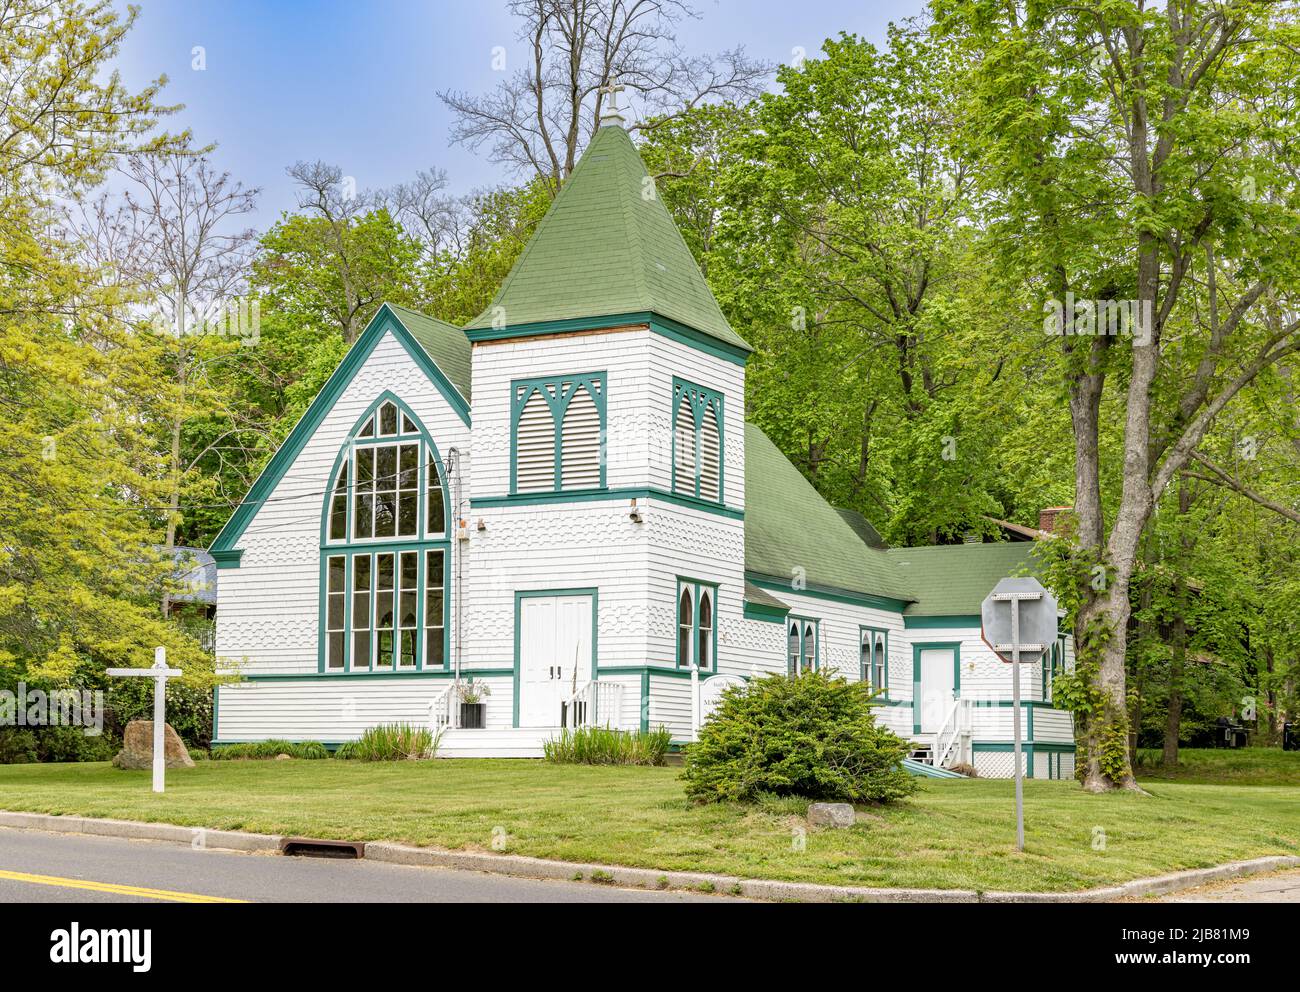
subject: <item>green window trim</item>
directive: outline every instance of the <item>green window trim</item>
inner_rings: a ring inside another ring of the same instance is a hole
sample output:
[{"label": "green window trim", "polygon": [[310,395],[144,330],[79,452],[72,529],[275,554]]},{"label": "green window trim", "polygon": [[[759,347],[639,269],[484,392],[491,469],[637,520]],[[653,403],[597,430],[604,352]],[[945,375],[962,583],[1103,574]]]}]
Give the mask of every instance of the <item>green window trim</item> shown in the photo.
[{"label": "green window trim", "polygon": [[[607,428],[607,400],[608,378],[605,371],[512,380],[511,385],[510,490],[511,496],[563,495],[563,431],[565,415],[572,400],[583,389],[592,400],[599,416],[599,491],[606,488],[605,440]],[[553,488],[550,492],[531,492],[520,494],[518,487],[518,435],[520,419],[528,402],[535,395],[541,395],[550,411],[554,439]]]},{"label": "green window trim", "polygon": [[[879,693],[878,699],[886,702],[889,698],[889,631],[885,628],[861,625],[859,646],[860,650],[860,679],[870,685],[873,690]],[[870,643],[872,649],[864,655],[862,648],[865,643]],[[876,656],[878,647],[883,653],[883,659]],[[883,666],[883,677],[878,673]]]},{"label": "green window trim", "polygon": [[[804,663],[808,656],[807,639],[810,625],[812,629],[812,671],[818,671],[820,667],[820,619],[791,613],[785,623],[787,673],[791,678],[801,674],[806,670]],[[791,646],[797,644],[797,655],[791,652]]]},{"label": "green window trim", "polygon": [[[707,603],[709,610],[709,658],[707,664],[699,666],[701,672],[716,672],[718,668],[717,648],[718,636],[718,583],[678,575],[673,607],[674,627],[675,663],[677,668],[688,670],[699,655],[702,604]],[[682,608],[684,591],[688,597],[691,613],[689,621],[689,658],[682,658]]]},{"label": "green window trim", "polygon": [[[410,406],[389,389],[382,391],[355,423],[334,462],[321,511],[317,674],[334,677],[349,676],[371,677],[444,671],[450,663],[451,569],[450,510],[445,467],[431,435]],[[416,531],[414,535],[357,538],[355,524],[356,452],[382,445],[417,444]],[[430,591],[430,555],[433,551],[441,554],[442,623],[429,623],[426,610]],[[345,468],[348,473],[346,530],[343,538],[331,537],[331,513],[337,493],[336,484]],[[442,501],[443,524],[441,531],[431,532],[427,525],[431,482],[428,475],[430,465],[437,472]],[[394,434],[369,437],[372,416],[378,424],[378,413],[386,403],[397,407]],[[392,593],[393,627],[378,627],[380,593]],[[401,625],[401,598],[405,593],[415,595],[414,626]],[[415,583],[412,589],[403,584],[403,554],[415,554]],[[391,631],[392,648],[388,664],[379,664],[380,631]],[[330,667],[330,635],[342,635],[341,667]],[[330,590],[331,559],[343,559],[342,589]],[[413,666],[402,666],[403,631],[412,631]],[[357,633],[369,634],[366,665],[356,665]],[[392,589],[380,588],[381,558],[391,557]],[[366,590],[355,589],[357,558],[367,558]],[[343,597],[341,625],[332,625],[330,594]],[[354,610],[363,595],[368,617],[364,629],[355,623]],[[426,663],[430,656],[441,655],[441,664],[430,665]],[[436,637],[441,643],[435,647],[429,640]]]},{"label": "green window trim", "polygon": [[[671,447],[671,489],[674,493],[721,504],[725,502],[725,439],[724,397],[720,392],[674,376],[672,388]],[[685,493],[678,486],[677,474],[678,456],[678,419],[684,400],[692,411],[694,444],[693,459],[693,481]],[[702,494],[703,467],[703,432],[706,413],[711,411],[714,417],[718,432],[717,499]]]}]

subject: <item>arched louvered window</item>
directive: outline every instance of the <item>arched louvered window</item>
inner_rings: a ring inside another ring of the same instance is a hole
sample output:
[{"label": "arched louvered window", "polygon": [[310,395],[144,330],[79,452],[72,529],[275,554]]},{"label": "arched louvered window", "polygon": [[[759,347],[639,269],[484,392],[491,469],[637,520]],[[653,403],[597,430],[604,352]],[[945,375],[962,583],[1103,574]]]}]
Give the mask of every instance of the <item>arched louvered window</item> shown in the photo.
[{"label": "arched louvered window", "polygon": [[887,643],[885,631],[863,626],[860,630],[861,646],[861,657],[860,678],[878,692],[887,693]]},{"label": "arched louvered window", "polygon": [[689,398],[684,395],[677,406],[674,429],[673,464],[673,488],[675,492],[695,495],[696,461],[696,427],[694,413]]},{"label": "arched louvered window", "polygon": [[673,443],[672,486],[674,492],[714,502],[723,501],[724,463],[724,423],[723,396],[719,393],[674,377],[673,384]]},{"label": "arched louvered window", "polygon": [[704,499],[717,502],[720,498],[721,458],[719,425],[714,407],[710,405],[705,408],[700,432],[699,455],[699,497]]},{"label": "arched louvered window", "polygon": [[573,388],[564,413],[561,446],[562,488],[566,490],[599,488],[601,484],[601,418],[595,399],[587,385],[580,385]]},{"label": "arched louvered window", "polygon": [[874,668],[873,687],[888,695],[888,664],[887,641],[885,634],[878,630],[875,634]]},{"label": "arched louvered window", "polygon": [[600,489],[605,487],[604,441],[606,405],[604,391],[605,377],[601,372],[554,379],[517,381],[512,384],[512,467],[511,492],[517,494]]},{"label": "arched louvered window", "polygon": [[788,673],[791,677],[799,674],[799,667],[801,652],[801,623],[797,620],[793,620],[789,623],[788,632],[788,647],[787,651]]},{"label": "arched louvered window", "polygon": [[555,424],[551,399],[544,389],[537,389],[530,392],[520,411],[516,424],[515,449],[515,491],[521,493],[554,491],[556,451],[555,438]]},{"label": "arched louvered window", "polygon": [[451,502],[444,498],[445,480],[437,448],[414,414],[394,395],[386,392],[357,423],[339,455],[333,483],[323,510],[320,671],[327,673],[441,670],[445,667],[447,626],[448,510]]}]

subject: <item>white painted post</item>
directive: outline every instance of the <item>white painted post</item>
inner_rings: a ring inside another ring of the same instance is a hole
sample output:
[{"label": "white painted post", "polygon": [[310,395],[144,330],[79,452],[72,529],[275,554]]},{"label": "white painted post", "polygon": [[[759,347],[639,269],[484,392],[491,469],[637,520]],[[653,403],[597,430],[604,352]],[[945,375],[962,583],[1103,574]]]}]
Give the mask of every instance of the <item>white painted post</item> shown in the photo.
[{"label": "white painted post", "polygon": [[699,671],[698,663],[694,662],[690,665],[691,679],[692,705],[692,741],[698,741],[698,733],[701,721],[700,716],[701,707],[700,694]]},{"label": "white painted post", "polygon": [[152,747],[152,792],[164,793],[165,761],[165,739],[164,735],[165,717],[165,685],[168,678],[177,677],[182,674],[182,670],[167,668],[165,647],[159,645],[155,650],[155,664],[150,668],[109,668],[105,674],[116,677],[150,677],[154,682],[153,734]]},{"label": "white painted post", "polygon": [[1024,851],[1023,786],[1021,739],[1020,664],[1020,597],[1012,597],[1011,603],[1012,666],[1013,674],[1013,723],[1015,792],[1017,831],[1017,850]]}]

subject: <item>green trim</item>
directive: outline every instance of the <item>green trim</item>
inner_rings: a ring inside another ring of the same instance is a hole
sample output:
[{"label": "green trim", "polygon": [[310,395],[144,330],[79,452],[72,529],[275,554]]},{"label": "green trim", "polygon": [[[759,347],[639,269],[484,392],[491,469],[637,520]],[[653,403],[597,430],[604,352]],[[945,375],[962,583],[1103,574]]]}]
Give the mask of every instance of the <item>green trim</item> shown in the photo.
[{"label": "green trim", "polygon": [[[880,693],[878,701],[884,702],[889,700],[889,652],[890,631],[886,628],[864,625],[859,625],[859,634],[860,680],[870,685],[873,690]],[[882,634],[884,638],[884,686],[876,685],[874,670],[868,671],[862,671],[861,647],[863,635],[868,632],[873,635],[871,641],[873,662],[875,649],[875,634]]]},{"label": "green trim", "polygon": [[650,677],[649,668],[641,672],[640,681],[640,729],[642,733],[649,733]]},{"label": "green trim", "polygon": [[680,651],[681,644],[680,633],[680,607],[682,591],[685,587],[691,588],[692,615],[691,646],[693,650],[698,651],[699,621],[701,590],[707,588],[712,589],[712,617],[710,658],[711,668],[700,668],[702,672],[716,673],[718,669],[717,649],[719,618],[719,583],[677,575],[676,580],[676,590],[673,602],[675,664],[679,668],[684,668],[689,671],[690,666],[683,664]]},{"label": "green trim", "polygon": [[257,479],[248,493],[212,543],[210,550],[215,558],[219,552],[232,551],[257,512],[281,481],[340,396],[362,368],[386,332],[392,333],[418,367],[422,370],[465,425],[470,426],[470,406],[389,307],[384,304],[354,344]]},{"label": "green trim", "polygon": [[977,627],[982,627],[982,617],[978,615],[948,615],[926,616],[913,616],[903,615],[905,629],[939,629]]},{"label": "green trim", "polygon": [[213,709],[212,732],[214,738],[219,732],[219,695],[220,685],[215,685],[213,689]]},{"label": "green trim", "polygon": [[913,714],[914,734],[921,734],[921,706],[916,704],[923,702],[921,695],[921,651],[950,649],[953,653],[954,677],[954,692],[956,697],[960,698],[960,642],[914,642],[913,646]]},{"label": "green trim", "polygon": [[[684,495],[703,500],[701,493],[703,470],[702,458],[703,450],[703,423],[705,414],[712,408],[718,431],[718,503],[725,503],[725,439],[724,396],[719,392],[675,376],[672,381],[671,454],[671,486],[674,494]],[[689,493],[677,493],[677,433],[678,416],[683,399],[689,404],[694,424],[694,468],[693,491]]]},{"label": "green trim", "polygon": [[558,504],[639,499],[655,499],[737,520],[744,519],[743,511],[704,500],[651,487],[583,490],[517,494],[505,496],[472,498],[470,502],[471,509],[499,508],[523,505]]},{"label": "green trim", "polygon": [[[434,670],[414,671],[406,670],[394,672],[321,672],[266,675],[251,674],[242,676],[242,681],[251,683],[266,682],[289,682],[305,680],[327,681],[332,680],[346,681],[378,679],[455,679],[455,672],[443,669]],[[462,670],[460,674],[462,678],[473,678],[510,677],[511,669],[507,667]]]},{"label": "green trim", "polygon": [[753,603],[745,601],[742,608],[742,615],[744,619],[783,624],[789,613],[789,607],[779,608],[765,604]]},{"label": "green trim", "polygon": [[598,657],[598,608],[599,592],[597,587],[536,590],[515,590],[515,600],[514,621],[512,727],[519,728],[521,603],[528,598],[565,597],[589,596],[592,602],[591,659],[591,679],[595,679],[599,670]]},{"label": "green trim", "polygon": [[[599,371],[579,374],[519,379],[511,381],[510,488],[511,495],[517,495],[517,449],[519,420],[524,408],[535,392],[543,397],[551,414],[554,452],[553,466],[555,490],[548,495],[563,494],[563,468],[562,461],[563,425],[567,408],[580,389],[585,389],[596,407],[600,422],[599,430],[603,445],[607,422],[608,377],[606,372]],[[606,467],[603,451],[599,460],[600,492],[606,488]]]},{"label": "green trim", "polygon": [[468,328],[465,332],[470,341],[474,343],[553,335],[588,330],[599,330],[638,325],[647,327],[651,332],[742,367],[746,365],[750,351],[721,341],[693,328],[649,311],[635,312],[520,324],[501,328]]},{"label": "green trim", "polygon": [[880,609],[884,611],[901,613],[908,606],[908,601],[856,592],[840,588],[824,586],[808,583],[803,589],[794,588],[792,580],[746,571],[744,579],[762,588],[794,595],[801,595],[833,602],[846,603]]},{"label": "green trim", "polygon": [[240,565],[243,549],[236,549],[234,550],[213,550],[211,553],[216,565],[219,570],[230,569],[237,569]]}]

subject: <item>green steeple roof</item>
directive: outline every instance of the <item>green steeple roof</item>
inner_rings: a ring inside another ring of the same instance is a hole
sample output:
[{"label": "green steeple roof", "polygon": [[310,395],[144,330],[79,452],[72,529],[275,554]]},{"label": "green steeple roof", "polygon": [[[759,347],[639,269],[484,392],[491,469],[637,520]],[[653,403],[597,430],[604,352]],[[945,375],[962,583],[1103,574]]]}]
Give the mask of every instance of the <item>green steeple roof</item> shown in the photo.
[{"label": "green steeple roof", "polygon": [[600,128],[487,310],[468,325],[470,329],[491,328],[496,307],[502,307],[507,326],[651,311],[736,347],[750,350],[745,341],[730,328],[665,205],[654,192],[650,177],[631,139],[620,126],[607,125]]}]

